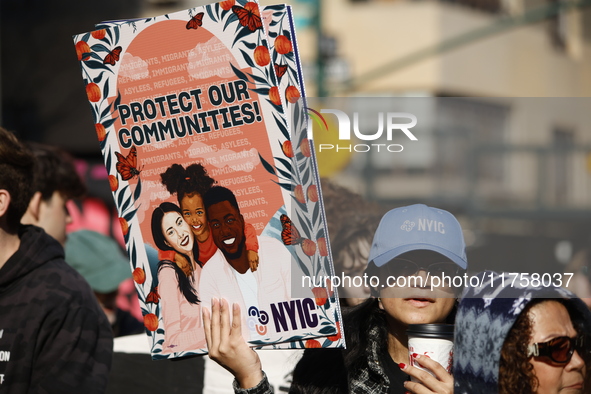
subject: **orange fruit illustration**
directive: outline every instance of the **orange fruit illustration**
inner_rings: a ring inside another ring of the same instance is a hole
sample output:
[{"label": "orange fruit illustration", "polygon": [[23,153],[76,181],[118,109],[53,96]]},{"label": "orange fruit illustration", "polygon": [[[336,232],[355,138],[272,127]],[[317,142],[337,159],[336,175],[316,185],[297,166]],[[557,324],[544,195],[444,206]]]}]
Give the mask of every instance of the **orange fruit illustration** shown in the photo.
[{"label": "orange fruit illustration", "polygon": [[104,126],[100,123],[96,123],[95,125],[95,129],[97,134],[98,139],[101,143],[106,137],[106,130]]},{"label": "orange fruit illustration", "polygon": [[235,4],[235,0],[225,0],[220,2],[220,6],[222,9],[227,11],[231,9]]},{"label": "orange fruit illustration", "polygon": [[320,348],[322,347],[320,343],[316,340],[312,339],[310,339],[305,342],[305,348]]},{"label": "orange fruit illustration", "polygon": [[304,194],[302,185],[297,185],[294,189],[294,195],[297,201],[303,204],[306,202],[305,196]]},{"label": "orange fruit illustration", "polygon": [[292,44],[288,37],[284,35],[278,35],[275,40],[274,43],[275,50],[280,54],[284,55],[292,51]]},{"label": "orange fruit illustration", "polygon": [[280,104],[281,106],[281,100],[278,87],[276,86],[274,86],[270,88],[269,93],[269,98],[272,103],[279,106]]},{"label": "orange fruit illustration", "polygon": [[109,175],[108,177],[110,188],[112,192],[116,191],[118,188],[118,180],[116,176],[114,175]]},{"label": "orange fruit illustration", "polygon": [[291,141],[289,140],[287,140],[283,142],[282,146],[282,150],[285,155],[286,156],[290,158],[294,157],[294,153]]},{"label": "orange fruit illustration", "polygon": [[285,95],[287,100],[291,103],[296,103],[300,97],[301,96],[299,91],[295,86],[291,85],[286,88],[286,90]]},{"label": "orange fruit illustration", "polygon": [[155,331],[158,327],[158,319],[156,315],[152,313],[151,313],[144,315],[144,326],[150,331]]},{"label": "orange fruit illustration", "polygon": [[262,67],[267,66],[270,62],[270,55],[268,50],[267,47],[260,45],[262,46],[257,46],[254,51],[254,59],[256,64]]},{"label": "orange fruit illustration", "polygon": [[101,92],[99,86],[95,83],[90,83],[86,85],[86,93],[89,100],[89,101],[94,102],[98,102],[101,98],[102,97]]},{"label": "orange fruit illustration", "polygon": [[317,202],[318,200],[318,194],[316,185],[313,184],[309,186],[307,190],[307,194],[309,201],[313,202]]},{"label": "orange fruit illustration", "polygon": [[106,35],[106,30],[104,29],[100,29],[91,32],[92,37],[96,39],[103,39]]},{"label": "orange fruit illustration", "polygon": [[316,249],[316,245],[312,240],[308,239],[304,239],[302,242],[302,249],[306,255],[311,256],[315,255]]},{"label": "orange fruit illustration", "polygon": [[327,256],[328,254],[328,250],[326,240],[326,238],[322,237],[317,240],[319,254],[322,256]]},{"label": "orange fruit illustration", "polygon": [[91,51],[89,45],[84,41],[80,41],[75,44],[75,45],[77,56],[79,61],[81,60],[88,60],[91,56],[87,56],[83,59],[82,59],[82,55],[85,53],[90,53]]},{"label": "orange fruit illustration", "polygon": [[138,267],[136,268],[135,268],[132,274],[133,279],[136,283],[141,284],[143,284],[144,283],[146,279],[146,275],[144,270],[142,268]]},{"label": "orange fruit illustration", "polygon": [[309,140],[306,138],[304,138],[301,143],[300,145],[300,149],[303,155],[310,158],[311,154]]},{"label": "orange fruit illustration", "polygon": [[126,236],[129,230],[129,226],[127,220],[123,218],[119,218],[120,223],[123,235]]}]

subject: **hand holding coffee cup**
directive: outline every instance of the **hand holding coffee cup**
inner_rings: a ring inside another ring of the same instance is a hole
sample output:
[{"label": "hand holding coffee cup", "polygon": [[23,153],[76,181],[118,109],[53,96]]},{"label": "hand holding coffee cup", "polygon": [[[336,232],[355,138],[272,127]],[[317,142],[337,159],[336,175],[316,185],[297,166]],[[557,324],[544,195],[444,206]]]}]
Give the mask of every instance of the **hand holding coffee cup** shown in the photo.
[{"label": "hand holding coffee cup", "polygon": [[[453,358],[453,336],[454,326],[450,324],[410,324],[407,330],[410,365],[428,372],[432,375],[435,376],[432,372],[420,365],[415,359],[417,355],[426,356],[442,365],[447,372],[451,373],[452,362]],[[418,381],[412,377],[412,381]]]}]

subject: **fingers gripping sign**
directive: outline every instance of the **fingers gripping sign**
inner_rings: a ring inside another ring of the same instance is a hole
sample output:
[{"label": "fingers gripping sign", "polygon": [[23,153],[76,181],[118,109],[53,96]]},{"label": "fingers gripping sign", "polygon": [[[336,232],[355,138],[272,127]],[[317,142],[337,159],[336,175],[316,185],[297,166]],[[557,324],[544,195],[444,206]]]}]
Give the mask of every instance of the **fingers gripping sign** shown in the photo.
[{"label": "fingers gripping sign", "polygon": [[451,374],[449,373],[437,362],[424,355],[413,355],[414,359],[423,367],[429,369],[435,376],[418,368],[404,364],[399,364],[401,370],[417,380],[417,382],[407,381],[404,385],[406,389],[415,394],[432,394],[436,393],[445,394],[452,394],[454,382]]},{"label": "fingers gripping sign", "polygon": [[219,300],[213,297],[210,311],[207,307],[203,306],[203,318],[206,340],[209,353],[209,357],[233,374],[241,388],[250,388],[256,386],[263,378],[260,360],[256,352],[249,347],[242,336],[241,327],[241,312],[238,304],[232,304],[232,318],[230,318],[230,307],[225,299]]}]

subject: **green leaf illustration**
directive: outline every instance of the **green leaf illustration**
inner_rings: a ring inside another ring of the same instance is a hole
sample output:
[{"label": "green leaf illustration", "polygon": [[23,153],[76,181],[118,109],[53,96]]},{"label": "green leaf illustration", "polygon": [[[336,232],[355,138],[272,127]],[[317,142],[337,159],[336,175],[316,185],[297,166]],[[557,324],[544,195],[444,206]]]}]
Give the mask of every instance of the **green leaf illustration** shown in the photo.
[{"label": "green leaf illustration", "polygon": [[232,69],[237,77],[247,82],[251,82],[248,78],[248,77],[245,73],[238,69],[231,63],[230,64]]},{"label": "green leaf illustration", "polygon": [[267,162],[259,153],[259,157],[261,162],[266,170],[270,173],[274,175],[276,175],[275,169],[274,169],[272,165]]}]

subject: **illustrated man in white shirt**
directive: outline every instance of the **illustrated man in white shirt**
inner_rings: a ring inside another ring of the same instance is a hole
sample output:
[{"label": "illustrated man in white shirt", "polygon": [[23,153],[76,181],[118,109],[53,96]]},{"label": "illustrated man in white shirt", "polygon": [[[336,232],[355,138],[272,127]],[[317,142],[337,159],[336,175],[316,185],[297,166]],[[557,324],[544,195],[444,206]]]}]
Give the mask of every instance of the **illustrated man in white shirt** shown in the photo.
[{"label": "illustrated man in white shirt", "polygon": [[233,192],[225,187],[214,186],[204,195],[204,202],[212,236],[218,250],[203,268],[199,288],[199,296],[205,306],[211,306],[211,298],[225,298],[231,304],[238,303],[247,319],[243,331],[249,340],[275,333],[274,325],[269,322],[271,305],[291,300],[291,276],[290,267],[291,255],[285,246],[277,239],[258,235],[259,251],[259,265],[257,270],[253,272],[250,267],[245,246],[244,220]]}]

